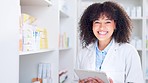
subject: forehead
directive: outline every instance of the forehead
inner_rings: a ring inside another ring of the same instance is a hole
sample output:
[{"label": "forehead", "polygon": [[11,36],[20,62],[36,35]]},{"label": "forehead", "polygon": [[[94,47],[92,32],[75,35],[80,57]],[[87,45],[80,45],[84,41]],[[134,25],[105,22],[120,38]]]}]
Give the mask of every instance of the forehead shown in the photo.
[{"label": "forehead", "polygon": [[98,20],[105,20],[103,19],[108,20],[115,21],[116,18],[110,13],[106,12],[99,12],[101,13],[96,13],[93,17],[92,15],[92,19],[93,21]]},{"label": "forehead", "polygon": [[101,19],[113,19],[113,17],[110,13],[106,12],[102,12],[96,16],[98,17],[96,18]]},{"label": "forehead", "polygon": [[105,15],[100,15],[97,20],[113,20],[109,18]]}]

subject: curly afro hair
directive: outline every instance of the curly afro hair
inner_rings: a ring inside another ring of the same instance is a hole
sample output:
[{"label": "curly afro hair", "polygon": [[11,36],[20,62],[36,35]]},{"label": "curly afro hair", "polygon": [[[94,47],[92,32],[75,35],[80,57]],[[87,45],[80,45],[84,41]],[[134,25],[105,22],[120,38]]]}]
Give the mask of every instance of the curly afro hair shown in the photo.
[{"label": "curly afro hair", "polygon": [[110,19],[115,21],[116,25],[116,30],[114,31],[112,36],[115,40],[115,42],[117,42],[121,44],[122,43],[129,43],[130,39],[130,37],[132,29],[131,19],[129,17],[122,7],[118,4],[114,2],[110,1],[107,1],[103,3],[94,3],[86,8],[80,19],[79,24],[80,30],[79,28],[80,34],[80,39],[82,43],[82,47],[85,47],[92,43],[94,43],[97,39],[94,34],[92,29],[93,23],[96,20],[100,17],[103,16],[105,16]]}]

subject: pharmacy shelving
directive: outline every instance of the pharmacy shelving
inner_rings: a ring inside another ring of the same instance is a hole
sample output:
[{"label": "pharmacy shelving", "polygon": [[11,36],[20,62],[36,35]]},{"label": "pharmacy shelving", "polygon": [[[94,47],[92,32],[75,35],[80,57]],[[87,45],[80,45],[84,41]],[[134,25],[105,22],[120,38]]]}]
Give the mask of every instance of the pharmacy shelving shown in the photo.
[{"label": "pharmacy shelving", "polygon": [[59,48],[59,51],[62,51],[72,49],[69,47],[67,48]]},{"label": "pharmacy shelving", "polygon": [[60,0],[59,9],[60,13],[59,16],[60,14],[59,33],[60,37],[59,42],[60,40],[59,47],[59,71],[65,70],[69,71],[67,73],[68,77],[66,81],[64,82],[67,83],[71,83],[73,79],[73,74],[74,62],[74,58],[76,54],[76,42],[77,20],[77,0]]},{"label": "pharmacy shelving", "polygon": [[[59,83],[59,75],[58,75],[60,70],[67,69],[68,73],[68,80],[65,82],[70,83],[72,80],[74,63],[73,59],[76,54],[76,39],[77,15],[76,7],[77,1],[75,0],[70,1],[66,0],[64,4],[62,3],[64,8],[59,8],[61,0],[20,0],[21,12],[22,13],[28,14],[36,18],[36,20],[33,24],[33,25],[41,27],[46,28],[48,33],[48,48],[35,51],[28,51],[20,52],[19,61],[19,83],[27,83],[31,82],[32,78],[36,78],[37,76],[37,74],[38,64],[43,63],[49,63],[51,66],[51,75],[52,83]],[[60,38],[60,34],[62,34],[61,41]],[[62,43],[60,48],[59,44]],[[71,2],[72,3],[74,4],[71,5]],[[67,5],[69,5],[70,3],[70,6]]]},{"label": "pharmacy shelving", "polygon": [[62,10],[60,10],[60,16],[66,18],[70,17],[69,16],[67,13]]},{"label": "pharmacy shelving", "polygon": [[29,14],[37,19],[34,23],[35,26],[42,27],[47,29],[48,37],[48,47],[47,49],[43,49],[35,51],[31,51],[25,52],[20,53],[19,62],[19,83],[30,83],[32,79],[37,77],[37,74],[38,64],[43,63],[49,63],[51,66],[51,75],[52,83],[58,83],[58,77],[59,59],[58,42],[58,34],[59,28],[58,30],[59,24],[59,20],[58,15],[59,17],[58,4],[58,0],[52,0],[54,1],[46,0],[20,0],[21,13]]},{"label": "pharmacy shelving", "polygon": [[142,17],[131,17],[132,20],[141,20],[145,18]]},{"label": "pharmacy shelving", "polygon": [[21,5],[32,6],[48,6],[52,5],[51,1],[49,0],[28,0],[30,1],[24,0],[22,0],[20,1]]},{"label": "pharmacy shelving", "polygon": [[143,7],[145,11],[144,12],[145,19],[144,20],[145,27],[144,30],[144,34],[143,32],[144,36],[143,39],[144,37],[144,47],[145,53],[144,51],[145,55],[145,63],[144,61],[145,65],[145,72],[144,70],[145,75],[146,83],[148,83],[148,46],[147,48],[148,44],[148,41],[147,43],[148,39],[148,32],[147,34],[148,28],[148,10],[145,8],[148,7],[147,4],[148,6],[148,0],[144,0],[143,5],[144,3]]},{"label": "pharmacy shelving", "polygon": [[[147,83],[148,81],[148,72],[147,74],[148,70],[148,48],[146,48],[146,39],[147,41],[146,37],[148,29],[148,10],[146,9],[148,4],[148,0],[112,0],[118,2],[120,4],[124,7],[126,11],[129,15],[132,21],[133,27],[132,36],[131,40],[134,40],[135,43],[131,43],[134,45],[138,52],[140,56],[142,64],[142,68],[144,73],[145,82]],[[95,2],[100,2],[109,1],[107,0],[79,0],[78,5],[78,19],[79,19],[82,13],[87,6]]]},{"label": "pharmacy shelving", "polygon": [[56,49],[42,49],[44,50],[32,51],[24,52],[20,52],[19,55],[26,55],[39,53],[50,52],[54,51]]},{"label": "pharmacy shelving", "polygon": [[[148,16],[148,13],[147,15],[148,11],[147,10],[145,11],[146,15],[145,13],[146,19],[146,27],[145,32],[146,30],[145,35],[145,47],[146,53],[145,51],[146,56],[146,60],[145,58],[146,62],[145,60],[146,67],[145,74],[146,72],[145,76],[146,74],[146,79],[147,81],[146,82],[148,83],[148,32],[147,34],[148,28],[148,18],[147,20]],[[147,7],[148,1],[144,2],[147,3],[145,4],[145,7]]]}]

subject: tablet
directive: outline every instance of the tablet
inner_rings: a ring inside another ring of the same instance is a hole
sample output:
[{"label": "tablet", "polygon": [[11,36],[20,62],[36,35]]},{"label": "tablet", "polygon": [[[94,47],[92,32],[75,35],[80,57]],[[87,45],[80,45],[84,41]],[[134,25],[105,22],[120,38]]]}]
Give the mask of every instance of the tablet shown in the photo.
[{"label": "tablet", "polygon": [[80,79],[84,79],[90,77],[97,77],[101,79],[103,81],[105,82],[103,83],[109,83],[108,77],[107,76],[104,72],[96,71],[86,70],[78,69],[74,69],[75,72],[79,78]]}]

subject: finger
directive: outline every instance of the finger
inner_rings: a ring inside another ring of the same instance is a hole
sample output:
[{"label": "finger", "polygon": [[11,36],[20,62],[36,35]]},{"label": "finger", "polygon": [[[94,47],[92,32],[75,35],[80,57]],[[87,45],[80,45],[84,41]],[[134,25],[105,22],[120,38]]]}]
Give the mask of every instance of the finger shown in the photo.
[{"label": "finger", "polygon": [[88,78],[84,78],[86,79],[79,80],[79,83],[89,83],[89,81],[93,78],[90,77]]},{"label": "finger", "polygon": [[100,83],[95,79],[91,81],[93,82],[91,83]]},{"label": "finger", "polygon": [[110,77],[109,79],[110,83],[113,83],[113,81]]},{"label": "finger", "polygon": [[95,76],[95,80],[99,83],[103,83],[105,82],[100,79],[101,78],[96,77]]},{"label": "finger", "polygon": [[79,80],[79,83],[85,83],[85,80]]},{"label": "finger", "polygon": [[93,82],[94,78],[90,77],[86,78],[85,81],[84,79],[85,83],[96,83],[98,82]]},{"label": "finger", "polygon": [[89,80],[91,83],[98,83],[97,79],[95,78],[90,77]]}]

